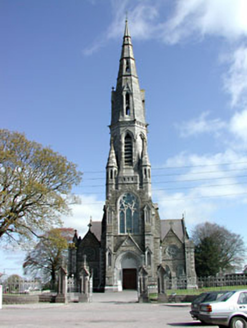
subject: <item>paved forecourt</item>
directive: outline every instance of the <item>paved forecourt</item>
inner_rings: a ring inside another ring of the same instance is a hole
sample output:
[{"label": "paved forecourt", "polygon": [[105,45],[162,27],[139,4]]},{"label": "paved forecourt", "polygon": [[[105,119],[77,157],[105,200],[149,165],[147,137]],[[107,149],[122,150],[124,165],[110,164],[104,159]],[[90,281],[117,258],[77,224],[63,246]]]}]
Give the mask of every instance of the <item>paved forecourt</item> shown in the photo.
[{"label": "paved forecourt", "polygon": [[4,305],[0,313],[0,327],[3,328],[57,328],[86,327],[95,328],[116,328],[129,327],[148,328],[181,327],[204,327],[200,322],[193,321],[189,314],[190,304],[142,304],[136,303],[137,299],[137,292],[124,292],[122,293],[93,294],[91,303],[48,304],[10,305]]}]

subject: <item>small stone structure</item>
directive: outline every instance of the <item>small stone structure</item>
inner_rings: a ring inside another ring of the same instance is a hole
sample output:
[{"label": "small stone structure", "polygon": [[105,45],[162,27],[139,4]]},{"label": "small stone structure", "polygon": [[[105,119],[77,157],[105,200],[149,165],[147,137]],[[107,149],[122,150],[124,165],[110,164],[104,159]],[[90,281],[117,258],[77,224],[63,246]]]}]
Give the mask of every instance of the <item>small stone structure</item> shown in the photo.
[{"label": "small stone structure", "polygon": [[139,270],[138,275],[138,302],[141,303],[145,303],[149,302],[148,289],[148,272],[145,267],[146,266],[142,265]]},{"label": "small stone structure", "polygon": [[166,289],[167,273],[163,266],[159,264],[157,272],[158,282],[158,299],[156,299],[160,302],[167,302],[168,300],[167,294],[166,293]]},{"label": "small stone structure", "polygon": [[67,271],[62,267],[60,267],[58,273],[58,293],[55,299],[55,302],[58,303],[67,303]]},{"label": "small stone structure", "polygon": [[86,255],[84,255],[84,262],[82,268],[81,266],[80,275],[80,289],[79,298],[79,302],[89,302],[90,300],[91,293],[90,288],[90,274],[89,269],[86,262]]}]

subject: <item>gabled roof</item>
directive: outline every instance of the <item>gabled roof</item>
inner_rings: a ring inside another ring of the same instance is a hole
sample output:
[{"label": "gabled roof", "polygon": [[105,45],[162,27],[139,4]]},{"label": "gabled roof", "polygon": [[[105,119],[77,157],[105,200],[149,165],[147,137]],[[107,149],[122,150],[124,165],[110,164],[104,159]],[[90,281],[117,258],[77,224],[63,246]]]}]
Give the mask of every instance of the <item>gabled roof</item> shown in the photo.
[{"label": "gabled roof", "polygon": [[162,242],[163,240],[171,229],[174,232],[181,242],[184,242],[188,237],[185,228],[183,219],[175,219],[173,220],[162,220],[160,221],[161,227],[161,238]]}]

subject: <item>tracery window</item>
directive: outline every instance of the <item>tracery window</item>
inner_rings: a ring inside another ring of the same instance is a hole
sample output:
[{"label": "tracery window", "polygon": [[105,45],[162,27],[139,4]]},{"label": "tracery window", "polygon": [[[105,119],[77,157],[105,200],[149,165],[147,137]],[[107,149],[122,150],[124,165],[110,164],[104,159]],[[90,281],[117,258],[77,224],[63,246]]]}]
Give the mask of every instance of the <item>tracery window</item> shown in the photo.
[{"label": "tracery window", "polygon": [[139,204],[138,200],[133,194],[129,193],[124,193],[121,197],[119,201],[119,232],[124,234],[131,233],[135,233],[133,234],[139,233]]}]

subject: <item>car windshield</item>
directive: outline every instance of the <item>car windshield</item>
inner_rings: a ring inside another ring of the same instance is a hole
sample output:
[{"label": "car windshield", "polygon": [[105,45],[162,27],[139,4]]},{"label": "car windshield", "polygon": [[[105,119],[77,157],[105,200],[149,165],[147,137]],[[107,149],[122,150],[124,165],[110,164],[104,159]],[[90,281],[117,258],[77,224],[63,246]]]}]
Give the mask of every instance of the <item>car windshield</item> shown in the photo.
[{"label": "car windshield", "polygon": [[228,292],[220,297],[218,300],[219,301],[223,302],[228,300],[233,294],[235,294],[236,291],[230,291],[232,292]]},{"label": "car windshield", "polygon": [[204,301],[213,301],[218,300],[221,296],[226,294],[227,293],[229,292],[227,291],[218,291],[220,292],[215,292],[209,293],[206,297]]}]

